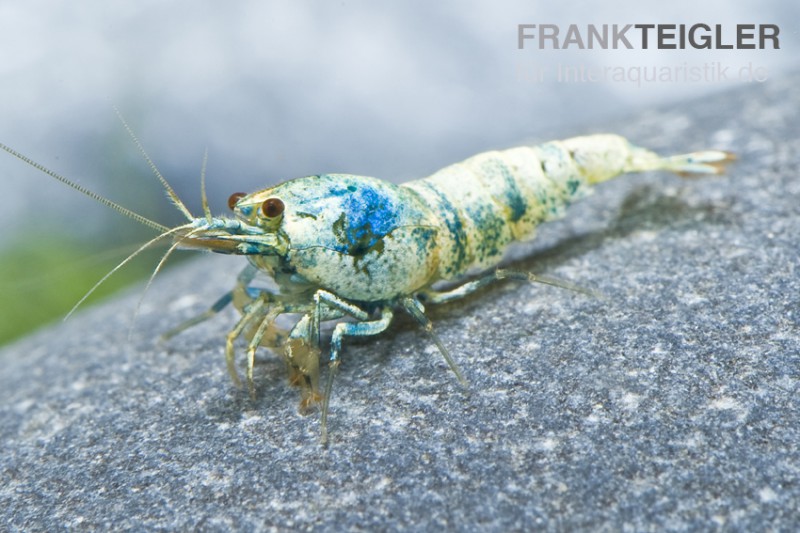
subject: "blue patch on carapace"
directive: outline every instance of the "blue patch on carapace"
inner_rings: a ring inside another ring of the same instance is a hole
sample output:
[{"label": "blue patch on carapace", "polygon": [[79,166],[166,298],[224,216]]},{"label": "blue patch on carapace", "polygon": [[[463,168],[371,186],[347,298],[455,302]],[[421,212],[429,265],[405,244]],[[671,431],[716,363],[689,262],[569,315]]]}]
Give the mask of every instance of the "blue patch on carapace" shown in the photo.
[{"label": "blue patch on carapace", "polygon": [[351,185],[346,187],[348,194],[342,195],[340,215],[333,224],[332,229],[337,241],[333,246],[337,251],[350,255],[359,256],[364,254],[374,247],[389,233],[397,227],[398,208],[387,195],[368,184]]}]

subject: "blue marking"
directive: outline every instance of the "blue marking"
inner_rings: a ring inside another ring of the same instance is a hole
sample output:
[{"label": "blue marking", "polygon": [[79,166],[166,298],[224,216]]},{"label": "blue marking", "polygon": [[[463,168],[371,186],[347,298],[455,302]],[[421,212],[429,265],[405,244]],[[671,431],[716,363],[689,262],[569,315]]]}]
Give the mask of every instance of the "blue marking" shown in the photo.
[{"label": "blue marking", "polygon": [[[356,184],[352,183],[344,187],[340,185],[328,189],[332,196],[339,196],[338,218],[330,224],[335,239],[331,242],[331,248],[338,252],[355,256],[361,256],[380,242],[383,238],[397,227],[400,209],[388,194],[389,191],[383,190],[369,183]],[[347,193],[339,195],[333,194],[336,189]]]},{"label": "blue marking", "polygon": [[505,203],[511,210],[509,222],[517,222],[524,216],[527,210],[527,205],[519,190],[515,179],[507,165],[501,159],[493,159],[484,164],[484,169],[487,175],[492,175],[498,171],[502,176],[504,181],[504,197]]},{"label": "blue marking", "polygon": [[455,247],[453,251],[456,257],[455,264],[450,272],[459,273],[467,266],[466,242],[467,238],[459,212],[446,196],[440,191],[429,181],[423,180],[425,186],[435,194],[440,204],[437,206],[438,214],[444,222],[452,237]]},{"label": "blue marking", "polygon": [[248,287],[247,289],[246,287],[246,292],[249,297],[253,299],[255,299],[259,298],[262,294],[262,293],[267,292],[262,289],[250,287]]},{"label": "blue marking", "polygon": [[566,182],[567,188],[569,195],[574,197],[577,191],[581,184],[581,181],[573,177]]},{"label": "blue marking", "polygon": [[264,253],[263,247],[257,244],[243,243],[247,245],[241,248],[244,248],[243,254],[247,255],[263,255]]},{"label": "blue marking", "polygon": [[231,303],[233,296],[233,292],[229,291],[220,298],[211,306],[211,310],[216,313],[224,309],[227,305]]},{"label": "blue marking", "polygon": [[358,188],[352,185],[347,188],[352,190],[352,194],[345,199],[343,206],[346,217],[345,234],[350,245],[368,248],[372,247],[376,242],[396,227],[397,211],[396,206],[392,205],[388,198],[380,194],[371,187],[365,186]]},{"label": "blue marking", "polygon": [[465,210],[466,215],[474,222],[477,236],[475,250],[478,255],[475,259],[480,260],[500,253],[500,248],[506,245],[507,241],[503,239],[503,229],[507,223],[491,207],[489,203],[492,200],[487,198],[487,203],[471,206]]}]

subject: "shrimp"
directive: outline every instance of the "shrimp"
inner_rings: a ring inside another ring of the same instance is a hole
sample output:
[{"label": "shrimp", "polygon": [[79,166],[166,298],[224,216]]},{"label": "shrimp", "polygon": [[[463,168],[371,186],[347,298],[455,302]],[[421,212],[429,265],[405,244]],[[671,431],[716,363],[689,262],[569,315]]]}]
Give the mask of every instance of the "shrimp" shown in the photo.
[{"label": "shrimp", "polygon": [[[231,290],[200,315],[166,332],[161,338],[168,339],[233,305],[242,315],[226,337],[225,356],[227,369],[235,385],[242,386],[236,367],[234,344],[242,336],[247,342],[246,382],[253,396],[255,351],[261,346],[283,351],[291,383],[301,388],[301,411],[321,403],[321,442],[326,444],[329,404],[345,338],[373,336],[386,330],[398,310],[409,314],[429,336],[460,383],[466,384],[465,378],[425,314],[425,304],[437,304],[458,299],[503,278],[536,281],[582,291],[571,284],[525,272],[496,268],[510,243],[532,239],[539,224],[562,217],[568,205],[587,194],[592,186],[625,173],[664,170],[684,174],[719,174],[734,155],[713,149],[665,158],[613,134],[592,135],[505,150],[482,153],[445,168],[424,179],[396,185],[375,178],[344,174],[323,174],[293,179],[250,194],[233,193],[227,202],[233,216],[211,216],[202,182],[204,216],[194,217],[152,163],[129,128],[125,126],[176,206],[189,221],[173,229],[162,226],[87,190],[0,143],[1,149],[72,187],[161,232],[158,236],[116,267],[112,273],[140,251],[158,241],[171,237],[172,246],[154,272],[153,277],[174,248],[197,249],[247,257],[248,262]],[[324,387],[320,389],[320,324],[337,320],[331,336]],[[272,277],[277,289],[262,289],[253,284],[258,273]],[[289,330],[277,326],[276,320],[283,314],[301,315]],[[455,288],[441,291],[435,283],[445,281],[455,283]],[[475,279],[465,277],[477,269],[485,272]]]}]

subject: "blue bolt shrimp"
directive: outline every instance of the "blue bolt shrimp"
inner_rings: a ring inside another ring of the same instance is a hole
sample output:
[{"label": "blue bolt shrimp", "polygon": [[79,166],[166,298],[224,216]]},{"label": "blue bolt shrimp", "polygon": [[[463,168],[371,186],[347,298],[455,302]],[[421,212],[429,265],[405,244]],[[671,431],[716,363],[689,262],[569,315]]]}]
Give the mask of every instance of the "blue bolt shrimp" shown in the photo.
[{"label": "blue bolt shrimp", "polygon": [[[211,216],[202,182],[203,216],[193,216],[147,156],[133,133],[125,126],[187,223],[174,228],[162,226],[87,190],[0,143],[1,149],[85,194],[161,232],[108,274],[112,274],[140,251],[158,241],[171,237],[172,245],[153,273],[154,277],[171,251],[179,247],[245,256],[248,261],[232,289],[200,315],[164,333],[165,340],[233,305],[242,315],[226,338],[225,357],[228,372],[237,386],[243,385],[236,369],[234,343],[242,336],[247,342],[246,382],[252,396],[255,353],[259,345],[282,351],[288,367],[290,382],[301,387],[301,410],[321,402],[321,440],[326,443],[329,404],[345,338],[373,336],[387,330],[397,310],[405,312],[423,327],[461,384],[466,384],[463,374],[427,318],[424,305],[453,301],[501,279],[522,279],[582,290],[565,282],[496,267],[510,243],[532,239],[538,224],[563,217],[566,207],[589,192],[592,186],[625,173],[662,170],[685,174],[718,174],[733,155],[713,150],[663,157],[609,133],[483,153],[445,168],[424,179],[396,185],[375,178],[343,174],[324,174],[294,179],[249,194],[235,193],[227,201],[233,216]],[[320,390],[320,324],[347,318],[333,327],[325,386]],[[259,272],[273,278],[277,289],[266,290],[252,284]],[[283,314],[301,315],[289,330],[276,326],[276,319]],[[445,281],[455,282],[455,288],[440,291],[435,284]],[[466,279],[468,271],[485,271],[480,277]]]}]

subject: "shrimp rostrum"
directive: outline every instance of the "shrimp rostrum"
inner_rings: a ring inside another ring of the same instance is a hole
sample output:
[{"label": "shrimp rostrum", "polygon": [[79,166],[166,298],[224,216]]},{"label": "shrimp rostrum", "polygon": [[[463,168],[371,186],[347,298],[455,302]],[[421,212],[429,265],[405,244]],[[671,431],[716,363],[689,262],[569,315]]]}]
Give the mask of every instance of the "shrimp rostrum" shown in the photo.
[{"label": "shrimp rostrum", "polygon": [[[301,387],[303,410],[321,401],[321,440],[326,441],[329,401],[345,338],[377,335],[387,329],[397,311],[409,313],[428,334],[460,382],[466,382],[455,361],[435,333],[422,305],[455,300],[495,281],[508,278],[538,281],[573,288],[569,284],[523,272],[496,268],[509,244],[533,238],[537,224],[560,218],[571,202],[586,195],[592,186],[624,173],[664,170],[685,174],[718,174],[732,155],[722,151],[704,151],[665,158],[632,144],[618,135],[602,134],[479,154],[443,169],[426,178],[397,185],[369,177],[341,174],[325,174],[294,179],[250,194],[234,193],[228,203],[234,216],[211,216],[204,198],[204,217],[193,217],[159,174],[172,199],[190,220],[187,224],[171,229],[159,226],[163,233],[154,240],[171,236],[174,247],[199,249],[244,256],[249,260],[234,287],[206,312],[164,334],[168,338],[205,319],[232,303],[242,316],[226,338],[226,365],[235,384],[242,384],[235,365],[234,342],[241,336],[247,340],[246,382],[252,395],[255,352],[260,345],[283,350],[292,383]],[[324,387],[320,388],[320,324],[327,321],[337,321],[332,333]],[[259,272],[272,277],[277,289],[260,289],[251,284]],[[283,314],[300,315],[300,319],[287,331],[276,326],[276,319]],[[433,284],[448,280],[453,288],[438,291]],[[3,146],[5,150],[51,174],[15,151]],[[478,270],[485,274],[467,279],[466,274]]]}]

